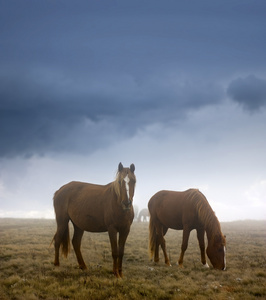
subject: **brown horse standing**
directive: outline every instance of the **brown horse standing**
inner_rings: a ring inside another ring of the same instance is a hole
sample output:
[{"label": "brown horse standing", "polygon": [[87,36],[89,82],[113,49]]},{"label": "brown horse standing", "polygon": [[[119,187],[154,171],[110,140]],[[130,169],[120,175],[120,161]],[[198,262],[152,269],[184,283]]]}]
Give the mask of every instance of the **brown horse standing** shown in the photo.
[{"label": "brown horse standing", "polygon": [[206,250],[208,256],[214,268],[218,269],[225,270],[226,266],[225,256],[226,252],[225,248],[226,242],[221,230],[220,224],[218,220],[204,195],[198,189],[190,189],[184,192],[166,191],[161,191],[155,194],[150,200],[148,204],[150,213],[149,236],[149,248],[151,257],[154,257],[155,262],[159,262],[159,246],[160,244],[164,254],[166,264],[170,265],[166,250],[166,246],[164,236],[169,228],[179,230],[183,230],[183,238],[180,257],[178,263],[181,268],[183,265],[183,257],[188,245],[188,241],[191,230],[196,229],[201,253],[201,261],[204,266],[208,267],[206,261],[204,236],[206,230],[208,242],[208,246]]},{"label": "brown horse standing", "polygon": [[[130,168],[124,168],[120,162],[118,169],[116,180],[104,186],[79,182],[71,182],[61,187],[54,195],[54,206],[57,224],[57,231],[54,236],[55,254],[54,265],[59,266],[59,249],[62,245],[62,253],[67,257],[69,250],[69,219],[73,223],[74,231],[72,242],[79,266],[82,270],[87,268],[82,256],[80,249],[81,241],[84,231],[97,232],[104,232],[108,231],[111,245],[113,261],[113,271],[116,277],[122,277],[122,261],[124,253],[124,247],[134,217],[134,213],[132,205],[136,180],[134,172],[136,167],[132,163]],[[119,234],[119,239],[117,242],[117,234]]]}]

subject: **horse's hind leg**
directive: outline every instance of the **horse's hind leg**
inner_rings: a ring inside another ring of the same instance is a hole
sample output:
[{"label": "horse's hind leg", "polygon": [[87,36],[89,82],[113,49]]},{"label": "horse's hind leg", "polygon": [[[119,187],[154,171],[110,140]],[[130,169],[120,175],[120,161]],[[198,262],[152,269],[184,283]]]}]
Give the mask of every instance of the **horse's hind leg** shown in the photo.
[{"label": "horse's hind leg", "polygon": [[55,257],[54,264],[55,266],[59,266],[59,252],[61,244],[63,245],[63,253],[66,257],[68,252],[69,234],[68,225],[69,219],[67,218],[61,221],[58,217],[57,219],[57,230],[55,235],[54,236]]},{"label": "horse's hind leg", "polygon": [[61,265],[60,264],[59,261],[59,257],[60,241],[60,237],[59,239],[57,232],[54,237],[54,241],[55,253],[54,265],[57,266]]},{"label": "horse's hind leg", "polygon": [[160,244],[164,255],[165,260],[165,264],[166,264],[169,266],[171,266],[170,261],[167,254],[166,247],[166,243],[164,237],[168,229],[169,228],[164,227],[161,225],[159,226],[157,226],[156,229],[157,236],[156,240],[155,257],[154,261],[157,262],[159,261],[159,246]]},{"label": "horse's hind leg", "polygon": [[166,265],[171,266],[171,264],[167,254],[166,247],[166,243],[164,237],[168,229],[169,228],[163,227],[163,232],[161,244],[162,249],[164,254],[165,260],[165,264],[168,264]]},{"label": "horse's hind leg", "polygon": [[154,262],[157,263],[159,262],[159,245],[160,247],[158,236],[157,234],[156,239],[155,245],[154,258]]},{"label": "horse's hind leg", "polygon": [[74,227],[74,233],[72,241],[72,243],[77,259],[79,266],[80,269],[87,269],[87,267],[84,261],[80,250],[81,242],[83,235],[84,231],[79,228],[74,224],[73,223]]}]

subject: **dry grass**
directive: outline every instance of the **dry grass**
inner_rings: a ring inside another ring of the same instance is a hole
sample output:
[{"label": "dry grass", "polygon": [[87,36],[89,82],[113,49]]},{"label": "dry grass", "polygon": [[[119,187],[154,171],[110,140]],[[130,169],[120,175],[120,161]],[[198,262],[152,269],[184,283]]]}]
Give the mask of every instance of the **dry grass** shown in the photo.
[{"label": "dry grass", "polygon": [[188,250],[185,255],[183,270],[174,264],[178,259],[180,251],[182,232],[170,230],[166,236],[168,250],[173,267],[164,266],[162,255],[160,263],[156,265],[149,261],[147,248],[148,244],[148,223],[134,223],[126,244],[124,262],[124,280],[118,280],[111,274],[112,264],[110,246],[107,233],[85,233],[83,238],[82,251],[88,267],[87,271],[78,270],[76,259],[72,250],[67,260],[62,258],[60,267],[53,267],[54,248],[49,246],[56,229],[55,220],[30,220],[0,219],[0,299],[162,299],[250,299],[261,298],[266,299],[266,234],[266,222],[257,221],[222,223],[222,230],[227,236],[227,271],[218,271],[211,268],[206,270],[201,267],[199,249],[197,243],[195,232],[191,233]]}]

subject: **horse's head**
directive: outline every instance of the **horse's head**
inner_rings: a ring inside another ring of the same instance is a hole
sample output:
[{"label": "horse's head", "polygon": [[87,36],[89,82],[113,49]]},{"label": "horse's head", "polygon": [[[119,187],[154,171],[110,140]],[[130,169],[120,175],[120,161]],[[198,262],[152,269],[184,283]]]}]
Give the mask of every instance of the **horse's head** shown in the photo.
[{"label": "horse's head", "polygon": [[127,210],[131,209],[132,205],[135,187],[136,182],[136,178],[134,173],[135,169],[135,168],[134,164],[131,164],[129,168],[124,168],[122,164],[123,163],[119,163],[117,175],[117,182],[119,186],[119,192],[118,190],[119,197],[118,197],[123,209]]},{"label": "horse's head", "polygon": [[215,269],[224,270],[226,269],[226,241],[225,236],[221,235],[215,235],[213,239],[208,244],[208,246],[206,250],[208,256],[212,264]]}]

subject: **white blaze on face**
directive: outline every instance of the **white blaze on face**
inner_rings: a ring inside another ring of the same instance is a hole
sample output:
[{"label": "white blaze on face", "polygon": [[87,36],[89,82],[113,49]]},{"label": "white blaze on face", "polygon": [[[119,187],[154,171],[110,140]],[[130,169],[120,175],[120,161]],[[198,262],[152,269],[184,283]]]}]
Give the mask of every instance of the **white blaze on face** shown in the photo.
[{"label": "white blaze on face", "polygon": [[129,184],[130,180],[128,175],[127,174],[125,178],[124,178],[126,190],[127,191],[128,201],[129,199]]},{"label": "white blaze on face", "polygon": [[224,269],[222,270],[226,270],[226,248],[224,245]]}]

